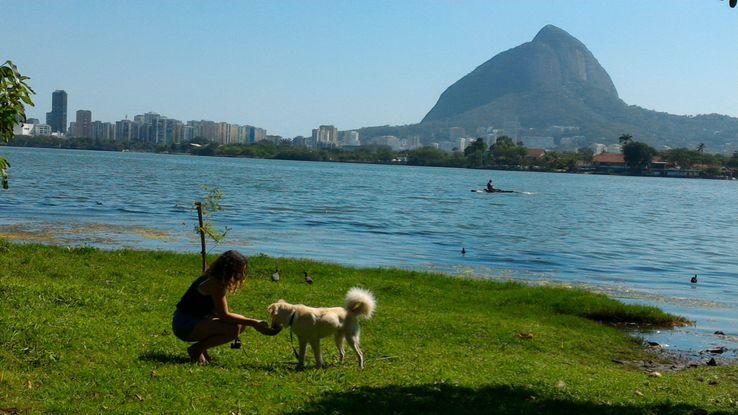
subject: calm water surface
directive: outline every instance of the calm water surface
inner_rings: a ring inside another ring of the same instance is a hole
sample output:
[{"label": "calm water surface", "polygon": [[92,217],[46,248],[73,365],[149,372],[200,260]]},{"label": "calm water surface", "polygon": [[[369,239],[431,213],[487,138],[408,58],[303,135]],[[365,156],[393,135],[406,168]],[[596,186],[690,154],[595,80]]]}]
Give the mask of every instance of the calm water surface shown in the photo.
[{"label": "calm water surface", "polygon": [[[12,164],[11,190],[0,193],[0,234],[14,239],[67,244],[90,244],[103,247],[136,247],[189,251],[198,251],[192,202],[203,194],[201,184],[214,185],[223,190],[225,211],[218,213],[216,223],[231,228],[222,249],[237,248],[251,254],[303,257],[361,266],[388,266],[474,275],[485,278],[506,278],[583,285],[628,301],[652,304],[696,320],[696,327],[645,335],[679,350],[697,350],[720,343],[734,350],[738,345],[729,336],[738,336],[738,182],[558,174],[219,158],[38,149],[1,148]],[[482,187],[491,176],[500,188],[520,190],[525,194],[498,194],[472,193],[469,189]],[[711,333],[722,329],[730,338],[719,339]],[[698,273],[701,282],[693,286],[688,279]]]}]

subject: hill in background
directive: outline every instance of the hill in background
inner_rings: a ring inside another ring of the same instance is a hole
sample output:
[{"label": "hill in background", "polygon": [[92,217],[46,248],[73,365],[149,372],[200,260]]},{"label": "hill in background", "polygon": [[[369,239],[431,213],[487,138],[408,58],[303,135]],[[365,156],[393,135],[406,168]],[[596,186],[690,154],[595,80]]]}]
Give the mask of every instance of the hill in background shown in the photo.
[{"label": "hill in background", "polygon": [[490,136],[505,134],[525,141],[526,137],[552,138],[556,145],[565,144],[575,146],[582,146],[597,142],[612,143],[622,133],[630,133],[637,139],[658,147],[693,147],[702,142],[713,152],[734,150],[738,141],[738,118],[715,114],[691,116],[682,116],[649,110],[622,102],[609,75],[585,45],[565,31],[552,25],[546,25],[531,41],[496,55],[446,89],[433,107],[420,123],[411,125],[370,127],[359,130],[362,139],[385,135],[393,135],[401,138],[417,136],[426,144],[451,140],[449,129],[453,127],[463,128],[464,135],[471,137]]}]

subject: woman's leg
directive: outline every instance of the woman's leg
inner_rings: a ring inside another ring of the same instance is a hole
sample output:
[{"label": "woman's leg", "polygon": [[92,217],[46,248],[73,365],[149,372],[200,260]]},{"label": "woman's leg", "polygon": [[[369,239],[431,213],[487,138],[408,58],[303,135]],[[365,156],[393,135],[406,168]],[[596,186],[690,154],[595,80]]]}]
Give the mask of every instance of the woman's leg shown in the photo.
[{"label": "woman's leg", "polygon": [[207,318],[197,324],[190,335],[190,340],[197,342],[188,348],[188,352],[193,362],[206,363],[210,360],[207,356],[207,350],[213,347],[221,345],[232,341],[242,333],[244,326],[230,323],[224,321],[216,318]]}]

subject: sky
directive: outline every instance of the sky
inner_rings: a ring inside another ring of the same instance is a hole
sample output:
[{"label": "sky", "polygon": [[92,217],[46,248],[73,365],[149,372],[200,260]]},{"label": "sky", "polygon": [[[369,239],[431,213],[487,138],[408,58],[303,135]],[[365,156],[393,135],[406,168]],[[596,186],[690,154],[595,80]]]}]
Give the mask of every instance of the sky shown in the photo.
[{"label": "sky", "polygon": [[377,125],[418,123],[448,86],[494,55],[528,41],[546,24],[557,25],[582,41],[607,70],[624,102],[676,114],[720,113],[738,116],[738,10],[719,0],[642,1],[545,0],[527,1],[246,1],[70,1],[0,0],[0,60],[13,59],[38,94],[28,115],[45,121],[45,112],[50,111],[52,90],[63,89],[68,92],[68,119],[72,122],[76,109],[92,109],[94,120],[113,121],[150,111],[181,120],[204,119],[259,126],[286,137],[306,135],[319,124],[332,124],[343,130]]}]

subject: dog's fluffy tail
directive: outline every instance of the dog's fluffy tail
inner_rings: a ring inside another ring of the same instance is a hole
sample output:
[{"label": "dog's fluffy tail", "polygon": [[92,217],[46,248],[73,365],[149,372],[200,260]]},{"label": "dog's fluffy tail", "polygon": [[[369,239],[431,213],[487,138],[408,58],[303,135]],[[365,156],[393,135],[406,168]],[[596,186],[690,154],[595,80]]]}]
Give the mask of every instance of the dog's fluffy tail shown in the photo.
[{"label": "dog's fluffy tail", "polygon": [[372,317],[375,309],[375,299],[373,295],[370,291],[356,287],[349,289],[345,299],[345,309],[351,313],[364,316],[368,319]]}]

